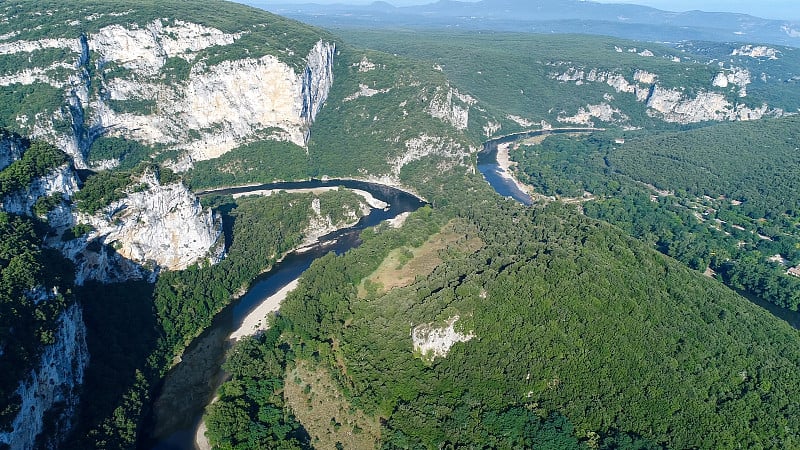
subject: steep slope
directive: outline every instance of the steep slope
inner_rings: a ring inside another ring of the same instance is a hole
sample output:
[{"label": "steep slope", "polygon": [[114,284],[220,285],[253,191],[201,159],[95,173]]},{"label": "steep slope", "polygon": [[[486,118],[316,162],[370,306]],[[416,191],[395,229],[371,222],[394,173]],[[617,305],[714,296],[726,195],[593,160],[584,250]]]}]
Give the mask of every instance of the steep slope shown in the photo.
[{"label": "steep slope", "polygon": [[[625,236],[620,230],[585,217],[559,204],[528,209],[512,203],[497,205],[490,193],[462,181],[463,194],[448,196],[463,201],[456,229],[466,237],[477,233],[484,247],[453,245],[441,252],[443,262],[408,285],[384,292],[379,286],[360,291],[363,280],[379,267],[395,253],[418,246],[445,220],[440,211],[414,213],[401,229],[366,233],[364,246],[340,257],[327,257],[315,263],[283,305],[275,332],[247,344],[229,369],[235,376],[212,408],[209,435],[216,444],[255,448],[273,438],[270,434],[255,435],[235,424],[246,411],[274,411],[288,404],[304,408],[296,417],[304,423],[282,423],[274,431],[303,426],[318,436],[330,424],[330,431],[365,426],[363,417],[381,418],[380,446],[391,448],[435,448],[445,446],[596,448],[734,448],[738,445],[783,448],[797,445],[797,412],[792,397],[800,384],[797,332],[715,281],[707,279]],[[437,332],[448,350],[432,358],[416,349],[422,329]],[[314,401],[323,378],[328,394],[353,405],[336,413]],[[266,414],[252,418],[260,428],[273,426],[272,420],[293,416]],[[296,398],[298,388],[282,387],[299,382],[307,396]],[[272,397],[255,388],[267,385],[275,391]],[[261,374],[250,367],[265,367]]]},{"label": "steep slope", "polygon": [[[56,2],[24,2],[5,7],[0,28],[0,95],[4,98],[21,97],[25,101],[8,104],[0,114],[0,124],[54,143],[73,157],[77,166],[83,168],[93,142],[101,136],[122,136],[155,148],[175,151],[173,165],[186,169],[195,161],[213,158],[245,143],[265,139],[287,141],[305,147],[309,129],[333,82],[330,68],[336,47],[329,35],[277,17],[231,3],[208,1],[192,4],[191,9],[180,3],[156,9],[154,4],[121,5],[110,2],[83,2],[78,9]],[[47,12],[47,29],[40,28],[40,12]]]},{"label": "steep slope", "polygon": [[707,122],[749,120],[798,112],[800,106],[795,77],[799,74],[797,49],[785,47],[750,46],[694,43],[672,48],[657,44],[572,35],[549,36],[529,34],[467,34],[456,32],[396,32],[353,30],[339,30],[342,35],[357,44],[429,61],[442,69],[455,83],[484,104],[504,113],[503,132],[534,127],[581,125],[658,128]]}]

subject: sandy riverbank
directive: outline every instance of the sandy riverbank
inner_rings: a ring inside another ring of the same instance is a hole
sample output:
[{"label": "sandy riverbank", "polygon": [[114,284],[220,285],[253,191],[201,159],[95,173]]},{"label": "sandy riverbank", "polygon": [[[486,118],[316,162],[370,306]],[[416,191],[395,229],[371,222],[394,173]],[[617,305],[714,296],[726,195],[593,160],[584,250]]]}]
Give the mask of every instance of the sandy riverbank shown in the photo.
[{"label": "sandy riverbank", "polygon": [[298,279],[295,279],[271,296],[265,299],[251,312],[245,318],[241,326],[230,335],[230,339],[237,340],[267,329],[267,323],[266,319],[267,315],[278,310],[282,301],[286,298],[288,294],[296,288],[298,284]]},{"label": "sandy riverbank", "polygon": [[533,197],[535,193],[532,187],[521,182],[513,175],[512,169],[516,164],[516,162],[511,161],[509,153],[512,143],[506,143],[497,145],[497,163],[501,170],[500,175],[504,178],[514,183],[519,190]]}]

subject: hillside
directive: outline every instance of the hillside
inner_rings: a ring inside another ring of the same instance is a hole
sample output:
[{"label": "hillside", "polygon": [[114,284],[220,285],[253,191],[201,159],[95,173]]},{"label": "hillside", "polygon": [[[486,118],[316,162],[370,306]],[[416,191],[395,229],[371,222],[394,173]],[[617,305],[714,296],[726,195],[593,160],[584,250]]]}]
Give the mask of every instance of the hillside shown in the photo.
[{"label": "hillside", "polygon": [[[526,208],[512,203],[496,204],[490,192],[480,188],[452,199],[458,200],[454,230],[483,242],[478,250],[464,241],[439,251],[440,263],[386,293],[379,285],[364,293],[359,288],[391,255],[411,249],[414,255],[436,238],[436,228],[419,229],[422,221],[443,225],[450,218],[440,210],[427,218],[420,213],[401,230],[364,233],[365,245],[340,257],[326,257],[316,262],[284,304],[274,332],[236,347],[241,352],[227,365],[234,378],[221,389],[222,397],[209,411],[210,436],[217,445],[253,448],[270,442],[272,430],[304,427],[311,435],[313,445],[333,449],[334,430],[362,429],[365,434],[371,420],[381,419],[379,445],[386,448],[428,448],[467,445],[496,447],[615,448],[734,448],[738,445],[783,448],[797,445],[791,396],[797,386],[797,332],[715,281],[704,278],[625,236],[620,230],[579,215],[575,210],[556,204]],[[346,404],[333,414],[321,406],[318,414],[298,411],[294,383],[301,386],[308,402],[331,393]],[[254,418],[251,411],[279,410],[288,404],[299,422],[276,426],[265,412],[250,429],[236,425],[243,415]],[[444,339],[443,350],[427,350],[427,340]],[[417,265],[413,256],[399,265]],[[266,367],[264,376],[248,368]],[[328,372],[331,382],[315,374]]]},{"label": "hillside", "polygon": [[[24,0],[0,6],[0,296],[0,360],[12,367],[0,380],[0,448],[148,448],[206,405],[221,359],[230,377],[204,418],[210,442],[221,448],[520,448],[790,448],[800,445],[800,417],[792,397],[800,388],[800,337],[795,330],[721,284],[659,253],[648,234],[643,243],[626,235],[636,228],[617,216],[612,189],[672,189],[696,200],[704,195],[740,199],[724,220],[753,227],[747,246],[763,232],[791,235],[774,245],[795,244],[796,198],[754,194],[744,166],[766,177],[775,164],[783,164],[768,187],[781,190],[793,176],[794,117],[784,117],[798,110],[797,55],[790,47],[689,43],[675,47],[587,36],[344,31],[342,36],[252,8],[218,0],[154,2]],[[419,196],[415,211],[342,239],[350,250],[338,256],[323,246],[264,333],[229,344],[225,333],[206,355],[204,346],[232,305],[292,252],[385,206],[344,188],[282,192],[282,187],[247,196],[205,189],[314,177],[356,178],[403,188]],[[583,139],[565,136],[539,144],[567,173],[535,165],[535,149],[515,155],[526,181],[565,191],[592,186],[597,202],[574,206],[553,202],[526,207],[498,196],[476,171],[476,154],[489,136],[564,124],[611,128]],[[724,161],[712,179],[699,169]],[[676,159],[674,170],[659,170],[661,158]],[[604,154],[620,139],[636,144]],[[663,251],[692,266],[693,256]],[[664,223],[685,223],[688,210]],[[700,249],[676,238],[673,248]],[[719,272],[733,286],[737,271]],[[760,159],[751,149],[768,144]],[[202,365],[188,364],[198,352]]]},{"label": "hillside", "polygon": [[456,84],[500,114],[502,128],[498,134],[534,127],[588,125],[647,129],[695,125],[707,122],[749,120],[797,112],[800,102],[796,87],[800,57],[795,48],[720,44],[687,43],[675,48],[657,44],[602,37],[497,33],[470,34],[450,31],[393,31],[350,29],[337,29],[337,33],[359,45],[424,60],[443,71]]}]

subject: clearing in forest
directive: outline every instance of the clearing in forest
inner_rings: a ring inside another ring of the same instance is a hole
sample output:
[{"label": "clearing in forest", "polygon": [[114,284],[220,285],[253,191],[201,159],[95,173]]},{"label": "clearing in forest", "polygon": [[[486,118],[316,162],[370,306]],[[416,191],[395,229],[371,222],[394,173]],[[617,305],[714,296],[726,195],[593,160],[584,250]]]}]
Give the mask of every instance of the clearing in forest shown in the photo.
[{"label": "clearing in forest", "polygon": [[302,360],[297,360],[296,366],[287,372],[284,388],[284,397],[292,412],[309,434],[314,448],[322,450],[335,450],[338,445],[347,449],[373,449],[377,447],[380,437],[380,423],[377,418],[369,416],[352,406],[338,388],[328,372],[323,368]]},{"label": "clearing in forest", "polygon": [[473,226],[458,220],[451,220],[419,247],[402,246],[391,251],[378,268],[359,285],[358,293],[360,298],[364,298],[371,294],[383,294],[395,288],[408,286],[412,284],[417,277],[424,277],[430,274],[437,266],[443,262],[442,253],[458,252],[464,254],[471,254],[483,247],[483,242],[478,236],[478,231]]}]

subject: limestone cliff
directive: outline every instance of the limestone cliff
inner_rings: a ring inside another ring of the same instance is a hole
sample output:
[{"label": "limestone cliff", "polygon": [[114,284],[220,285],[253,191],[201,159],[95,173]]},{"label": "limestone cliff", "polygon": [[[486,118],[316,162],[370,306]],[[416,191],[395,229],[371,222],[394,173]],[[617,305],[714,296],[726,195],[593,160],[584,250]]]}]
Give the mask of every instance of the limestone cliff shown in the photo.
[{"label": "limestone cliff", "polygon": [[[785,112],[780,109],[770,108],[767,104],[751,105],[731,101],[728,94],[731,93],[742,99],[747,96],[747,87],[751,82],[751,75],[748,70],[736,67],[720,67],[720,71],[710,79],[708,86],[681,88],[666,88],[659,83],[659,75],[643,70],[635,70],[632,82],[620,73],[595,69],[588,70],[575,67],[570,67],[562,72],[551,72],[550,78],[563,83],[573,83],[580,86],[585,83],[603,83],[613,88],[616,92],[633,94],[638,102],[644,103],[647,108],[647,114],[667,122],[686,124],[709,121],[756,120],[768,115],[779,116]],[[594,123],[589,119],[593,117],[605,122],[622,123],[627,121],[626,115],[621,111],[613,107],[613,102],[596,105],[587,105],[573,115],[561,114],[557,120],[564,122],[589,125]],[[606,100],[613,100],[606,94]],[[757,50],[754,54],[761,54]]]},{"label": "limestone cliff", "polygon": [[161,185],[152,173],[145,173],[129,194],[121,200],[114,202],[95,215],[78,214],[77,221],[91,225],[94,229],[89,234],[64,245],[64,251],[77,265],[76,283],[81,284],[86,280],[92,279],[107,282],[146,278],[152,279],[159,270],[181,270],[194,263],[204,261],[213,265],[222,258],[224,251],[221,217],[210,210],[203,210],[197,197],[181,183]]},{"label": "limestone cliff", "polygon": [[46,49],[60,49],[64,56],[45,65],[21,68],[15,72],[0,74],[0,86],[14,87],[47,85],[64,93],[62,106],[51,110],[19,115],[13,119],[24,133],[50,141],[72,156],[78,168],[86,166],[86,154],[93,141],[101,135],[119,136],[182,151],[184,156],[174,164],[179,168],[188,168],[195,161],[217,157],[245,143],[261,139],[285,140],[305,147],[309,137],[309,128],[328,96],[333,80],[332,64],[336,45],[319,39],[307,52],[305,66],[296,71],[292,65],[271,54],[251,57],[247,50],[239,50],[234,58],[214,58],[208,49],[217,49],[224,54],[252,29],[229,34],[212,27],[175,19],[161,18],[145,24],[125,23],[109,25],[84,34],[77,32],[73,38],[44,38],[33,41],[19,40],[0,43],[0,54],[27,59]]},{"label": "limestone cliff", "polygon": [[[0,432],[0,445],[8,445],[10,450],[26,450],[36,447],[38,437],[43,448],[54,448],[58,443],[58,439],[71,427],[78,402],[78,388],[83,382],[84,372],[89,360],[89,356],[86,343],[86,329],[83,321],[81,307],[76,303],[64,310],[58,320],[58,325],[54,338],[54,343],[45,348],[39,360],[38,366],[21,382],[17,392],[21,398],[20,409],[12,424],[12,431]],[[47,415],[48,435],[39,437],[43,430]],[[50,411],[57,406],[55,414]]]}]

